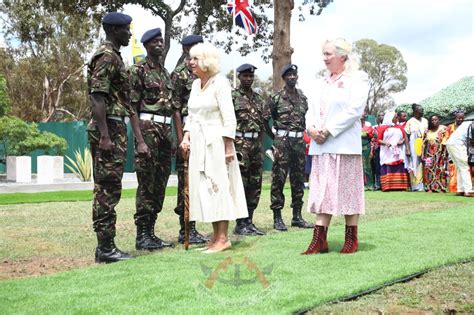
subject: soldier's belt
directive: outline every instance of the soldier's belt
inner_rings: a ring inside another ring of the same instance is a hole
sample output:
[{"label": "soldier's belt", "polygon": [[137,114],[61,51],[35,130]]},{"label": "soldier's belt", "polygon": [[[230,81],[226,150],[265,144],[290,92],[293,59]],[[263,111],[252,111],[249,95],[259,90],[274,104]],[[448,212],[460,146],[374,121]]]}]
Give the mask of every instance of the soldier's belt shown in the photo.
[{"label": "soldier's belt", "polygon": [[146,113],[140,113],[140,119],[143,120],[150,120],[154,122],[161,123],[170,124],[171,122],[171,117],[163,116],[154,114]]},{"label": "soldier's belt", "polygon": [[259,134],[258,132],[244,132],[236,131],[236,135],[237,137],[252,138],[256,138],[260,135]]},{"label": "soldier's belt", "polygon": [[285,137],[285,136],[293,138],[302,138],[303,136],[303,131],[296,131],[280,130],[276,130],[275,136],[276,134],[276,136]]},{"label": "soldier's belt", "polygon": [[127,123],[127,120],[125,120],[129,117],[124,117],[112,115],[108,115],[107,118],[107,119],[112,120],[123,122]]}]

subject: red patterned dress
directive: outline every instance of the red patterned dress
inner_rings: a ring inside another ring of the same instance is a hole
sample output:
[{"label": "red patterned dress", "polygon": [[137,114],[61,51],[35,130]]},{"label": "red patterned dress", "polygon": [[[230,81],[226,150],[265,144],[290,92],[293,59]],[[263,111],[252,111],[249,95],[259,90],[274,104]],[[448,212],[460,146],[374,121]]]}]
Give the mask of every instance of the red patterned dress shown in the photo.
[{"label": "red patterned dress", "polygon": [[440,125],[437,130],[433,131],[429,130],[425,131],[423,146],[422,160],[424,165],[423,174],[424,187],[425,191],[440,192],[446,192],[448,188],[447,183],[448,161],[448,153],[445,144],[448,138],[448,129],[446,126]]}]

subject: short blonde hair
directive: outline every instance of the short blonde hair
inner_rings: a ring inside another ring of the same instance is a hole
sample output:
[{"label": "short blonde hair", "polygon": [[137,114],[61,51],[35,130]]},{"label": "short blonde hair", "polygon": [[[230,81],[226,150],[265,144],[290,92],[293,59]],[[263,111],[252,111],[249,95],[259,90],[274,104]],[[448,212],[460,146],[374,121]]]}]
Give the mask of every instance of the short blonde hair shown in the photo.
[{"label": "short blonde hair", "polygon": [[203,71],[211,75],[217,74],[220,70],[220,61],[219,52],[217,48],[211,44],[207,43],[198,43],[191,48],[190,53],[191,58],[196,58],[198,65],[201,69]]},{"label": "short blonde hair", "polygon": [[328,39],[324,42],[323,47],[329,44],[329,45],[333,45],[336,49],[336,55],[339,56],[345,56],[346,60],[344,64],[344,70],[348,72],[357,70],[359,69],[359,65],[356,60],[354,56],[350,53],[352,53],[352,44],[344,39],[345,38],[337,38],[335,39]]}]

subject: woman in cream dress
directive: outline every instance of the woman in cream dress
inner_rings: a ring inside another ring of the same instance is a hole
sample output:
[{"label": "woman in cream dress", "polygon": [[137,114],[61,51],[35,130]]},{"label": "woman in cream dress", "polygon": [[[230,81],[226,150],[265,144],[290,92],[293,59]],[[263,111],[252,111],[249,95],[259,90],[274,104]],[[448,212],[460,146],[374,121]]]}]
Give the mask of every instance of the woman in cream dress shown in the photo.
[{"label": "woman in cream dress", "polygon": [[236,119],[232,101],[230,84],[227,79],[219,74],[219,57],[217,49],[210,44],[196,44],[190,51],[191,60],[190,65],[194,74],[198,77],[193,83],[188,105],[188,118],[184,127],[185,133],[180,147],[184,150],[190,149],[189,162],[189,199],[190,221],[212,222],[214,233],[205,253],[219,252],[232,247],[228,237],[228,226],[230,220],[248,217],[245,195],[234,145],[236,126]]}]

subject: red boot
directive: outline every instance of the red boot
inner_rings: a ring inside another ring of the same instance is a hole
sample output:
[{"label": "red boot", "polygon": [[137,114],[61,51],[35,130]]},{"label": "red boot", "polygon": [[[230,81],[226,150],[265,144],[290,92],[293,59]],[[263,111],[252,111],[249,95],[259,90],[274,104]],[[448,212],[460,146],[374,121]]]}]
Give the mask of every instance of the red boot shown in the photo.
[{"label": "red boot", "polygon": [[340,253],[344,254],[348,254],[355,253],[358,249],[357,226],[350,226],[346,225],[345,228],[345,242],[343,247]]},{"label": "red boot", "polygon": [[328,227],[316,225],[314,227],[312,240],[308,248],[305,252],[301,253],[303,255],[307,255],[321,253],[327,253],[328,251],[328,244],[326,239],[327,235]]}]

